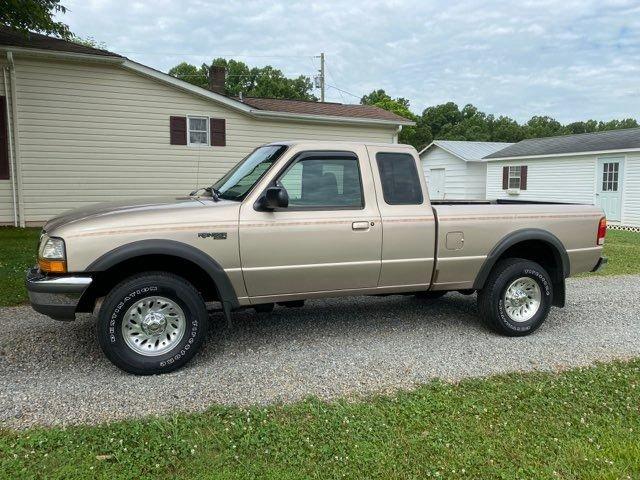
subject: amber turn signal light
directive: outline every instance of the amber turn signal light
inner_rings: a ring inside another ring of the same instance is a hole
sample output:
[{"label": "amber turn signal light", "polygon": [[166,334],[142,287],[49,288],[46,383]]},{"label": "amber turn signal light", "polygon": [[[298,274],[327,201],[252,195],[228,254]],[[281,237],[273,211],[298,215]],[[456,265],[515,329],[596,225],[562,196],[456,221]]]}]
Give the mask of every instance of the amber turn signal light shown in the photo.
[{"label": "amber turn signal light", "polygon": [[66,268],[66,262],[63,260],[49,260],[39,258],[38,263],[39,268],[42,272],[49,273],[66,273],[67,269]]}]

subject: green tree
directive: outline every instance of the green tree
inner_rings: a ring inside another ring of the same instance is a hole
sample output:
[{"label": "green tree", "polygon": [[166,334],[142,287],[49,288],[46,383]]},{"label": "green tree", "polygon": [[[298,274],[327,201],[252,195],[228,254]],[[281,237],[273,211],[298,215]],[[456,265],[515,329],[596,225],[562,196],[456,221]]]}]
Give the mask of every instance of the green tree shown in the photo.
[{"label": "green tree", "polygon": [[364,105],[372,105],[392,112],[400,116],[416,122],[416,126],[403,126],[398,136],[398,142],[400,143],[413,145],[416,149],[420,149],[429,144],[433,138],[427,125],[417,123],[419,119],[410,109],[410,104],[408,100],[400,97],[395,99],[391,98],[383,89],[373,91],[369,94],[363,96],[360,103]]},{"label": "green tree", "polygon": [[207,88],[209,83],[208,78],[208,67],[204,64],[199,68],[185,62],[183,62],[171,68],[168,73],[172,76],[180,79],[192,84],[203,88]]},{"label": "green tree", "polygon": [[[422,112],[422,123],[428,127],[432,134],[434,139],[442,139],[452,132],[454,126],[462,121],[463,115],[458,106],[453,102],[449,102],[444,104],[429,107]],[[460,132],[454,132],[453,135],[458,135]]]},{"label": "green tree", "polygon": [[553,118],[546,116],[534,116],[523,126],[525,138],[535,138],[557,136],[571,133],[569,129]]},{"label": "green tree", "polygon": [[[243,62],[234,60],[227,60],[223,58],[217,58],[212,61],[211,65],[224,67],[226,71],[225,86],[224,91],[225,95],[237,97],[241,94],[248,97],[258,97],[318,101],[312,92],[313,84],[310,78],[305,76],[299,76],[295,78],[287,78],[282,71],[269,65],[262,67],[250,67]],[[208,79],[209,65],[203,64],[199,67],[183,62],[169,70],[169,74],[203,88],[207,88],[209,83]]]},{"label": "green tree", "polygon": [[639,126],[638,121],[631,118],[620,120],[612,120],[608,122],[601,122],[603,121],[598,122],[598,131],[610,130],[630,128],[635,128]]},{"label": "green tree", "polygon": [[29,31],[41,32],[45,34],[54,35],[67,39],[71,37],[72,35],[67,25],[62,22],[53,20],[53,16],[57,13],[65,14],[67,10],[63,5],[60,5],[60,0],[2,0],[0,3],[0,23],[7,26],[20,31],[27,35]]}]

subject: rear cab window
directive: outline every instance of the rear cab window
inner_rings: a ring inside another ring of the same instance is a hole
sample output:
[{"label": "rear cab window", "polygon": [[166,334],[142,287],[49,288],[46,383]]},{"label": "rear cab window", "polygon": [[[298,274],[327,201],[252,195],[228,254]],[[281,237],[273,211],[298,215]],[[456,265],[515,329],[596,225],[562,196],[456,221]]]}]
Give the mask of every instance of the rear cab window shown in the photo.
[{"label": "rear cab window", "polygon": [[423,195],[419,175],[414,157],[410,154],[406,153],[392,152],[378,152],[376,155],[376,162],[378,167],[384,199],[385,203],[389,205],[419,205],[423,203]]}]

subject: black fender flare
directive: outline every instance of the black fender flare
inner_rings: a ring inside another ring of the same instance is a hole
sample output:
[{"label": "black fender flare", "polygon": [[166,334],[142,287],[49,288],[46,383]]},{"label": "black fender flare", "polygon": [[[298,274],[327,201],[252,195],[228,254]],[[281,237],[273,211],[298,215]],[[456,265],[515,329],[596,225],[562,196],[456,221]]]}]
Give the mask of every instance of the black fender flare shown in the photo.
[{"label": "black fender flare", "polygon": [[570,260],[564,244],[553,234],[545,230],[533,228],[527,228],[512,232],[501,239],[494,247],[486,258],[475,279],[473,286],[474,289],[482,289],[489,275],[495,264],[503,253],[509,248],[521,242],[535,240],[541,241],[551,246],[554,253],[555,264],[559,266],[559,275],[552,279],[554,283],[560,283],[564,286],[564,279],[570,274]]},{"label": "black fender flare", "polygon": [[231,309],[239,308],[239,304],[237,296],[228,276],[220,264],[207,254],[193,246],[173,240],[152,239],[137,241],[122,245],[102,255],[86,268],[86,272],[102,272],[124,261],[147,255],[166,255],[180,258],[191,262],[197,265],[207,273],[216,287],[221,301],[224,306],[225,302]]}]

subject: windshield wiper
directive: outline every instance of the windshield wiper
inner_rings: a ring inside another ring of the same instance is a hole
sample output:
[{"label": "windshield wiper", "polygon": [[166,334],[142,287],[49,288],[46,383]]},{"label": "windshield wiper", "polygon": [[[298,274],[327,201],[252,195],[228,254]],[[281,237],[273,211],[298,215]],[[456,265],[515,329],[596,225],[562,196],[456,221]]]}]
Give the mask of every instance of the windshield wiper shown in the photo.
[{"label": "windshield wiper", "polygon": [[200,188],[193,191],[188,195],[193,196],[195,196],[198,192],[202,190],[208,193],[215,202],[217,202],[220,200],[221,192],[213,187],[214,186],[210,186],[208,187]]}]

